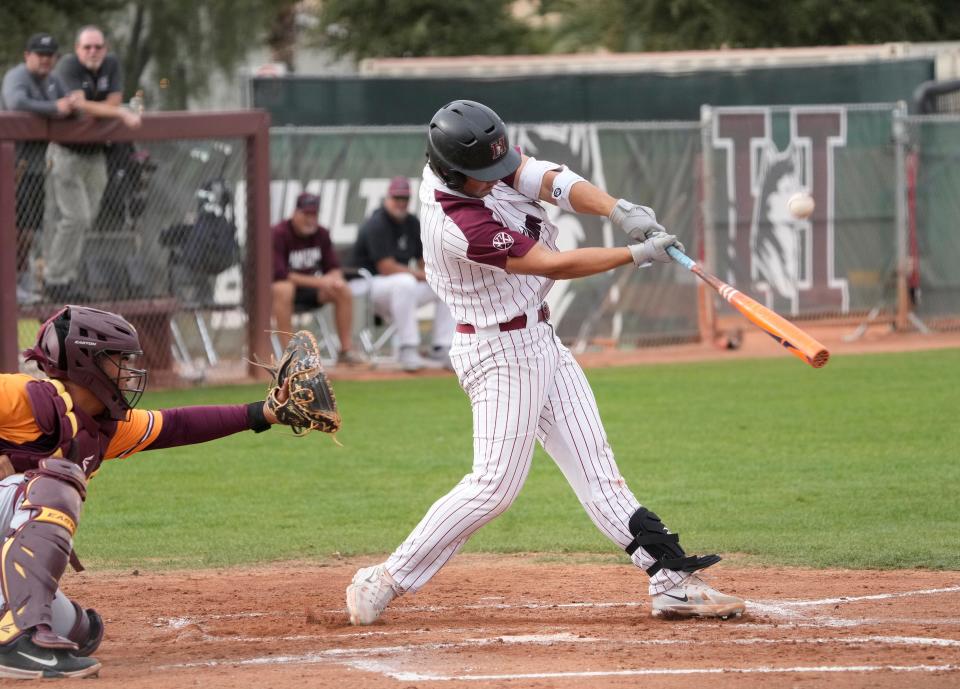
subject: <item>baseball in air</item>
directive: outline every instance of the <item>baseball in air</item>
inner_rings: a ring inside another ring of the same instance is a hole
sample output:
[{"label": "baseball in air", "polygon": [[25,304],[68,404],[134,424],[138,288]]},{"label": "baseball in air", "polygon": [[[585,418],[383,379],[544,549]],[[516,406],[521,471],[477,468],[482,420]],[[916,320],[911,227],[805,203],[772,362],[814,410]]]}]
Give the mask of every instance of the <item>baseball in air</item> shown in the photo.
[{"label": "baseball in air", "polygon": [[792,216],[798,219],[806,219],[811,215],[815,207],[815,202],[812,196],[805,192],[797,192],[790,197],[787,203],[787,207]]}]

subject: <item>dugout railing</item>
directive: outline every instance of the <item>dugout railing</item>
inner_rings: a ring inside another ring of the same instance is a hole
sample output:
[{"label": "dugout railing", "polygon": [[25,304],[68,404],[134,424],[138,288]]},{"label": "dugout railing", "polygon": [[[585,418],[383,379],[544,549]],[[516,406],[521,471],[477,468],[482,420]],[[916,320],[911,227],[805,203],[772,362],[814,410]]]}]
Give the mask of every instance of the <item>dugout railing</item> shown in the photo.
[{"label": "dugout railing", "polygon": [[[209,346],[209,332],[183,337],[187,323],[209,317],[219,319],[232,351],[236,375],[257,375],[258,369],[244,359],[269,359],[271,252],[269,233],[269,115],[261,110],[232,112],[145,114],[141,127],[132,131],[117,121],[92,119],[53,121],[21,113],[0,112],[0,319],[9,326],[0,333],[0,370],[15,371],[20,366],[19,352],[33,340],[39,323],[66,301],[118,311],[139,327],[147,361],[157,379],[173,379],[184,374],[184,349],[195,340]],[[106,164],[106,186],[85,230],[63,236],[83,238],[83,252],[72,283],[52,289],[50,274],[43,274],[52,253],[51,242],[64,215],[58,211],[48,162],[29,161],[24,150],[39,143],[68,146],[94,145]]]}]

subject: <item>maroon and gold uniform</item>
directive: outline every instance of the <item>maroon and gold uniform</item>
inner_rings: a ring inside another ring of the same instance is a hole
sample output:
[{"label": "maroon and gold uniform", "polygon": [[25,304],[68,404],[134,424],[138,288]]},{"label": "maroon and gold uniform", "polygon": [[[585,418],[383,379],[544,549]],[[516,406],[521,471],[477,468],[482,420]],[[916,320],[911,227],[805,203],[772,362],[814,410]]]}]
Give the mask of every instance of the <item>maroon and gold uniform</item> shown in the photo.
[{"label": "maroon and gold uniform", "polygon": [[203,442],[245,430],[262,431],[269,427],[262,401],[247,404],[190,407],[150,411],[135,408],[145,388],[147,372],[135,366],[141,352],[137,331],[119,315],[86,307],[68,306],[42,325],[35,346],[24,353],[27,360],[36,362],[49,379],[41,380],[22,374],[0,374],[0,534],[4,535],[0,552],[0,678],[87,677],[99,671],[99,662],[89,656],[97,649],[103,634],[103,621],[95,611],[83,608],[59,591],[60,579],[70,559],[88,483],[106,459],[129,457],[137,452]]},{"label": "maroon and gold uniform", "polygon": [[132,410],[126,420],[94,419],[75,407],[72,399],[60,380],[38,380],[26,374],[0,374],[0,454],[5,454],[16,472],[21,473],[38,467],[39,460],[50,457],[67,459],[80,465],[87,478],[97,472],[102,460],[129,456],[149,446],[159,435],[163,426],[163,415],[158,411]]}]

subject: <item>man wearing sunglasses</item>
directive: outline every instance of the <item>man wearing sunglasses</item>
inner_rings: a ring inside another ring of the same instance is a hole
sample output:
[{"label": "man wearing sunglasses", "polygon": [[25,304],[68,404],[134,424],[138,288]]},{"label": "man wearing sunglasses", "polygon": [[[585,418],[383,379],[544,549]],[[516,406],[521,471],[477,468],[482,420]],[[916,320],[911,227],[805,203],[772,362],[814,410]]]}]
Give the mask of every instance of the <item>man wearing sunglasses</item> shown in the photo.
[{"label": "man wearing sunglasses", "polygon": [[[47,153],[50,186],[47,224],[51,234],[45,257],[45,295],[50,302],[81,301],[86,297],[77,287],[85,237],[96,217],[107,183],[107,168],[104,143],[63,144],[51,143]],[[116,56],[107,52],[107,45],[103,32],[96,26],[85,26],[78,32],[74,53],[66,56],[58,62],[55,73],[75,99],[74,109],[86,116],[119,119],[129,128],[140,127],[140,115],[122,107],[123,76],[120,62]]]}]

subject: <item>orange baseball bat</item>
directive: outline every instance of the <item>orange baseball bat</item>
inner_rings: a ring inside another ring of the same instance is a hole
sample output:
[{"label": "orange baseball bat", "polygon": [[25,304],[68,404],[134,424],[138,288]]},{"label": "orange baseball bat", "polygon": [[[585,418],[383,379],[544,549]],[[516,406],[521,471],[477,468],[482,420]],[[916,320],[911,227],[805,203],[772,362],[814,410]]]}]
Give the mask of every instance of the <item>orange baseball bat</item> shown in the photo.
[{"label": "orange baseball bat", "polygon": [[678,263],[692,272],[713,288],[730,304],[757,326],[763,330],[792,354],[815,368],[821,368],[828,362],[830,354],[823,344],[781,316],[702,269],[698,264],[674,246],[669,246],[666,251]]}]

